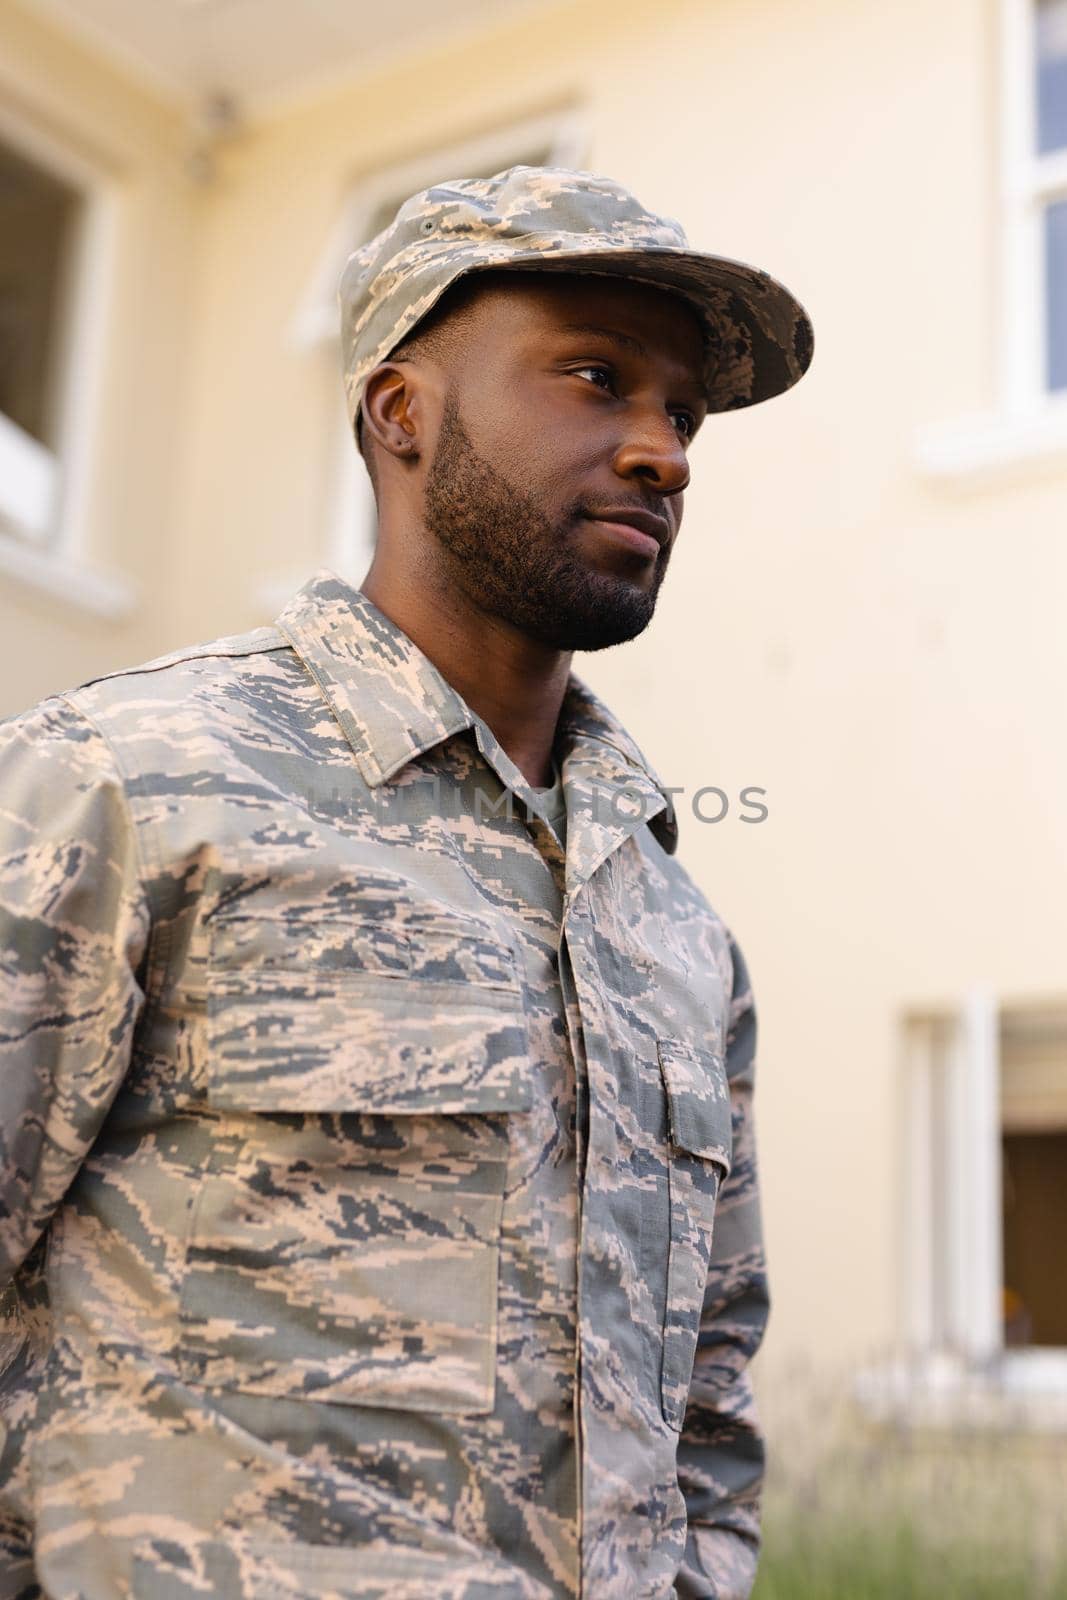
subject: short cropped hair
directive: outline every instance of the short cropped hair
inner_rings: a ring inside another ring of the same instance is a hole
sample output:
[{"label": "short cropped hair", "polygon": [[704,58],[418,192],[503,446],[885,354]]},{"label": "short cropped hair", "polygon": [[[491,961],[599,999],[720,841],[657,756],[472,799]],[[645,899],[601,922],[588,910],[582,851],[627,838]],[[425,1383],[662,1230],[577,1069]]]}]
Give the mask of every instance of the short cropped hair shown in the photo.
[{"label": "short cropped hair", "polygon": [[[387,356],[386,360],[430,360],[445,364],[461,337],[464,326],[469,320],[470,304],[488,278],[499,278],[500,274],[488,270],[456,279],[422,320]],[[357,412],[354,427],[356,446],[367,467],[376,499],[379,493],[379,478],[373,442],[368,447],[362,436],[362,405]]]}]

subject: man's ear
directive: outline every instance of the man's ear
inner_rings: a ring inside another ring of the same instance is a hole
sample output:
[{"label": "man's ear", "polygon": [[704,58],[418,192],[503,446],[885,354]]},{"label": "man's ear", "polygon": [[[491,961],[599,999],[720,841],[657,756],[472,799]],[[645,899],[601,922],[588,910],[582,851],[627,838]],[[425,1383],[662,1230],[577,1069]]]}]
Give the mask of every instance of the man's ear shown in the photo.
[{"label": "man's ear", "polygon": [[419,375],[412,364],[387,361],[376,367],[367,380],[362,401],[364,437],[369,433],[374,440],[380,463],[383,453],[399,459],[414,460],[420,455],[419,426],[422,415]]}]

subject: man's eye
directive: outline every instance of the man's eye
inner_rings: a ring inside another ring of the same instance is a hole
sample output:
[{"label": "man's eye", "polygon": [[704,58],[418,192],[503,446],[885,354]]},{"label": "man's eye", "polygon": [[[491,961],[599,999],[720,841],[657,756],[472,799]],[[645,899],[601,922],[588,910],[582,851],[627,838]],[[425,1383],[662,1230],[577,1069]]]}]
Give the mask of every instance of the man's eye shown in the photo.
[{"label": "man's eye", "polygon": [[685,411],[676,411],[671,414],[676,419],[681,419],[682,424],[684,424],[684,434],[687,440],[692,439],[695,432],[695,419],[691,414]]},{"label": "man's eye", "polygon": [[609,387],[613,383],[613,377],[610,369],[604,366],[597,364],[591,364],[572,370],[577,376],[586,373],[591,373],[605,379]]}]

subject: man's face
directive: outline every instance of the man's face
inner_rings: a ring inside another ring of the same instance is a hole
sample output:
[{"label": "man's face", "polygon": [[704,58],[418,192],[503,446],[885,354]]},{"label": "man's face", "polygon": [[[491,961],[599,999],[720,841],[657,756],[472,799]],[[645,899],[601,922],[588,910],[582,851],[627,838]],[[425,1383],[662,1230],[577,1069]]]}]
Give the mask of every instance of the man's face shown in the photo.
[{"label": "man's face", "polygon": [[472,320],[449,363],[449,382],[435,449],[425,480],[424,520],[453,581],[476,608],[555,648],[592,650],[623,642],[642,631],[651,618],[681,520],[683,492],[689,480],[686,446],[705,415],[703,335],[699,319],[682,299],[654,287],[607,278],[500,273],[475,292]]}]

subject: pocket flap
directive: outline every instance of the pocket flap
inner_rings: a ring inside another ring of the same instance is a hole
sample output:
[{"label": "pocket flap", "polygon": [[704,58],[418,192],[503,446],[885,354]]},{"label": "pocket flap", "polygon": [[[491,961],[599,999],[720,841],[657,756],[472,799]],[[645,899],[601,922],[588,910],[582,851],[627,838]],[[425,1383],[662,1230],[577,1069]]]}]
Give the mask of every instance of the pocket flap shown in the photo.
[{"label": "pocket flap", "polygon": [[222,1109],[285,1112],[356,1112],[385,1115],[500,1112],[529,1109],[532,1102],[525,1019],[518,992],[442,987],[433,1003],[416,1003],[393,978],[360,983],[327,972],[245,972],[211,975],[208,992],[208,1102]]},{"label": "pocket flap", "polygon": [[673,1144],[691,1154],[716,1161],[729,1173],[732,1161],[732,1127],[730,1094],[723,1054],[677,1040],[659,1039],[658,1053],[667,1099],[670,1137]]},{"label": "pocket flap", "polygon": [[485,1113],[527,1110],[533,1102],[523,998],[512,950],[487,929],[456,918],[451,926],[379,927],[325,920],[308,921],[250,917],[228,919],[214,928],[207,974],[208,1102],[219,1109],[256,1112],[361,1113],[387,1115]]}]

